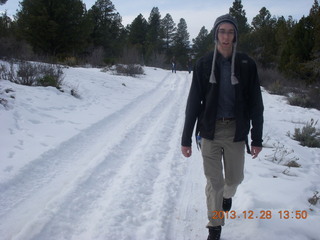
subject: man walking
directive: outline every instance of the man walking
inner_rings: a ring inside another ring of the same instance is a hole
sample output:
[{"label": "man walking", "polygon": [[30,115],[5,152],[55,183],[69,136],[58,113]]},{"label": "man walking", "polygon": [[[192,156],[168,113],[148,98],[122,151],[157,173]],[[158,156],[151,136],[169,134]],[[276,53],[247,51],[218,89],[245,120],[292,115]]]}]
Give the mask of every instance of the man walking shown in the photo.
[{"label": "man walking", "polygon": [[255,62],[245,54],[235,52],[238,39],[238,28],[236,20],[231,15],[227,14],[217,18],[214,24],[214,32],[215,50],[199,59],[194,69],[192,82],[187,102],[185,121],[182,137],[181,150],[184,157],[190,157],[192,153],[191,147],[193,130],[196,123],[196,136],[201,138],[201,149],[204,167],[204,172],[207,180],[206,191],[208,217],[209,221],[207,225],[209,232],[208,240],[219,240],[224,222],[224,218],[217,217],[217,213],[231,210],[232,198],[235,194],[238,186],[244,178],[243,172],[244,168],[245,148],[248,139],[248,135],[251,127],[251,150],[247,143],[247,149],[255,159],[262,149],[263,109],[263,104],[257,70]]},{"label": "man walking", "polygon": [[174,55],[171,60],[172,68],[172,73],[176,73],[176,60]]}]

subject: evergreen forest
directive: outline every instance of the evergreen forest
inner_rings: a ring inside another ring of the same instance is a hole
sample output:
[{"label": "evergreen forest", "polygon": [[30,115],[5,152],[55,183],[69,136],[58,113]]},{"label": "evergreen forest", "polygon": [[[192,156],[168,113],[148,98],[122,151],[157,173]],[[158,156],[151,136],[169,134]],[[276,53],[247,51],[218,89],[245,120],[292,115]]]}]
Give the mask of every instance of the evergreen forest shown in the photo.
[{"label": "evergreen forest", "polygon": [[[199,34],[191,41],[187,23],[183,17],[176,24],[169,13],[161,14],[158,7],[153,7],[149,16],[138,15],[127,27],[122,24],[122,18],[111,0],[97,0],[91,8],[87,9],[82,0],[22,0],[15,16],[11,17],[5,12],[0,15],[0,58],[39,61],[72,65],[87,65],[100,67],[116,64],[137,64],[165,68],[170,68],[170,59],[175,56],[177,63],[178,70],[187,70],[187,61],[191,58],[194,64],[199,57],[213,49],[213,30],[199,26]],[[262,85],[268,87],[271,92],[278,93],[296,92],[294,101],[299,101],[307,107],[319,107],[320,63],[320,9],[318,0],[314,0],[308,16],[304,16],[300,19],[286,18],[282,16],[274,16],[266,7],[262,7],[250,24],[247,19],[245,10],[241,0],[234,0],[228,12],[238,20],[240,37],[237,50],[245,52],[255,59],[259,67]],[[1,0],[0,5],[6,4],[7,0]]]}]

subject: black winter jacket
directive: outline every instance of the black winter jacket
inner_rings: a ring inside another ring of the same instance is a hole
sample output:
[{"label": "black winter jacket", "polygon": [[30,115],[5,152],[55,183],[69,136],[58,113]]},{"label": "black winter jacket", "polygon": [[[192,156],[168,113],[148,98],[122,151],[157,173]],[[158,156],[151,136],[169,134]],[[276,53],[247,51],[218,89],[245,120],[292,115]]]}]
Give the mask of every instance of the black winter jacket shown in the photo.
[{"label": "black winter jacket", "polygon": [[[209,82],[212,65],[213,55],[213,51],[198,61],[194,69],[192,82],[187,102],[185,117],[185,122],[182,137],[182,146],[191,146],[192,140],[192,135],[196,121],[197,123],[196,134],[200,134],[201,137],[213,140],[215,132],[215,125],[217,116],[220,73],[220,69],[216,60],[215,71],[215,75],[217,83],[213,84]],[[250,130],[250,124],[252,125],[251,134],[252,146],[262,147],[263,111],[264,110],[260,86],[255,62],[245,54],[237,52],[235,60],[235,74],[240,83],[235,85],[235,111],[236,129],[234,141],[246,141]]]}]

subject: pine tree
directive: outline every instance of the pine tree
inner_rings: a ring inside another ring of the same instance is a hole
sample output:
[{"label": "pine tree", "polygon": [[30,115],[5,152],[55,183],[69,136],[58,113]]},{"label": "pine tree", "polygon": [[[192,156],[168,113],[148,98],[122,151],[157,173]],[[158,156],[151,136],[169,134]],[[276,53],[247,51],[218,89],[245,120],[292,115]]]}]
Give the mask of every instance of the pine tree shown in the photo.
[{"label": "pine tree", "polygon": [[187,24],[185,20],[186,19],[181,18],[177,26],[177,32],[175,33],[173,45],[173,54],[174,54],[177,61],[180,66],[180,68],[185,69],[186,64],[189,56],[188,57],[190,50],[190,43],[189,38],[190,36],[187,30]]},{"label": "pine tree", "polygon": [[320,11],[319,2],[316,0],[314,0],[314,4],[310,10],[309,18],[310,17],[312,22],[313,36],[314,37],[313,42],[312,55],[312,60],[308,65],[312,70],[313,74],[312,74],[315,79],[314,81],[318,81],[319,83],[320,73]]},{"label": "pine tree", "polygon": [[145,44],[146,40],[146,36],[147,32],[148,24],[146,20],[143,16],[142,14],[139,14],[133,21],[129,27],[129,40],[130,44],[143,46]]},{"label": "pine tree", "polygon": [[173,38],[174,35],[176,31],[175,23],[174,22],[171,15],[168,13],[161,21],[161,25],[164,33],[165,47],[165,48],[168,52],[171,46],[172,46]]},{"label": "pine tree", "polygon": [[305,62],[311,60],[311,54],[313,46],[313,38],[314,40],[313,33],[313,27],[312,22],[310,17],[302,17],[298,23],[295,27],[293,33],[292,38],[294,45],[293,49],[294,49],[293,53],[296,58],[297,58],[299,62]]},{"label": "pine tree", "polygon": [[120,14],[116,10],[113,4],[110,0],[97,0],[90,10],[88,12],[89,17],[94,27],[91,36],[95,47],[103,47],[107,58],[106,60],[112,62],[114,58],[118,56],[121,52],[122,48],[121,44],[122,40],[120,37],[122,33],[123,27],[121,23],[122,20]]},{"label": "pine tree", "polygon": [[148,23],[147,38],[148,44],[154,51],[158,51],[161,50],[161,45],[160,41],[161,37],[161,15],[158,8],[156,7],[154,7],[151,11],[150,15],[148,19]]},{"label": "pine tree", "polygon": [[248,40],[249,35],[250,31],[250,27],[247,20],[246,15],[246,13],[241,2],[241,0],[235,0],[232,7],[230,8],[229,9],[229,14],[233,16],[237,21],[238,25],[238,31],[239,35],[238,46],[237,45],[238,50],[243,51],[249,51],[251,48],[251,41]]},{"label": "pine tree", "polygon": [[163,32],[161,28],[161,15],[158,8],[154,7],[151,11],[150,15],[148,19],[147,40],[147,51],[146,56],[147,64],[157,66],[161,66],[163,60],[161,56],[164,44],[163,43]]},{"label": "pine tree", "polygon": [[282,16],[278,18],[276,24],[275,28],[276,27],[275,31],[276,35],[275,34],[276,41],[279,47],[278,48],[278,54],[281,53],[287,43],[287,41],[290,35],[290,30],[286,20],[283,16]]},{"label": "pine tree", "polygon": [[81,0],[57,0],[53,1],[43,0],[24,0],[20,3],[21,7],[17,14],[18,27],[19,31],[23,36],[32,46],[37,53],[46,54],[53,56],[58,56],[62,57],[81,52],[87,44],[87,40],[90,32],[90,28],[85,18],[86,14],[85,6]]},{"label": "pine tree", "polygon": [[276,27],[275,32],[275,39],[278,46],[277,57],[278,68],[281,70],[288,62],[290,57],[289,56],[287,50],[289,43],[289,38],[290,38],[293,26],[290,24],[293,23],[292,17],[289,17],[288,21],[282,16],[277,19]]},{"label": "pine tree", "polygon": [[6,0],[0,0],[0,5],[2,5],[6,3],[8,1]]},{"label": "pine tree", "polygon": [[1,16],[0,14],[0,36],[1,36],[0,38],[7,37],[10,33],[10,29],[12,24],[12,20],[11,19],[7,14],[7,12],[4,12],[4,14],[3,12]]},{"label": "pine tree", "polygon": [[246,13],[241,2],[241,0],[236,0],[233,2],[233,6],[230,8],[229,9],[229,14],[231,15],[237,20],[239,33],[240,36],[246,34],[250,32],[250,27],[247,20],[246,15]]},{"label": "pine tree", "polygon": [[278,53],[279,57],[278,63],[278,67],[280,71],[288,73],[289,67],[287,67],[293,64],[289,63],[293,60],[292,53],[292,52],[294,45],[294,41],[293,37],[292,37],[295,26],[297,24],[295,20],[290,16],[287,20],[282,20],[281,17],[278,21],[277,25],[276,40],[279,45],[279,49]]},{"label": "pine tree", "polygon": [[319,15],[319,4],[318,0],[314,0],[314,2],[311,9],[310,8],[309,14],[312,18],[313,17],[317,15],[318,13]]},{"label": "pine tree", "polygon": [[314,45],[312,51],[313,57],[317,59],[320,59],[320,7],[318,1],[319,0],[314,0],[314,3],[311,9],[310,8],[310,13],[309,15],[312,21],[313,28],[314,34]]},{"label": "pine tree", "polygon": [[291,32],[286,45],[283,50],[281,54],[280,59],[279,68],[288,75],[293,77],[297,79],[302,79],[305,83],[309,84],[315,80],[314,78],[316,73],[314,64],[312,62],[312,51],[314,44],[314,28],[311,17],[309,16],[307,17],[302,17],[299,22],[293,25]]},{"label": "pine tree", "polygon": [[253,18],[252,23],[253,28],[252,37],[253,45],[255,54],[258,58],[259,62],[265,67],[270,67],[276,61],[275,57],[277,53],[278,46],[275,39],[275,31],[276,19],[271,17],[270,11],[263,7],[259,12],[259,14]]},{"label": "pine tree", "polygon": [[141,63],[145,62],[142,60],[145,58],[146,50],[146,40],[147,34],[148,24],[146,20],[143,16],[142,14],[139,14],[133,21],[129,27],[128,26],[129,32],[128,37],[129,47],[137,50],[140,57],[138,58],[142,59]]},{"label": "pine tree", "polygon": [[255,31],[263,29],[263,28],[268,26],[271,19],[271,15],[269,11],[264,7],[260,9],[259,14],[254,17],[252,21],[252,25]]},{"label": "pine tree", "polygon": [[192,49],[196,59],[197,59],[206,54],[209,50],[213,48],[213,34],[209,34],[207,29],[203,26],[200,30],[200,31],[196,38],[192,40],[193,44],[193,45]]}]

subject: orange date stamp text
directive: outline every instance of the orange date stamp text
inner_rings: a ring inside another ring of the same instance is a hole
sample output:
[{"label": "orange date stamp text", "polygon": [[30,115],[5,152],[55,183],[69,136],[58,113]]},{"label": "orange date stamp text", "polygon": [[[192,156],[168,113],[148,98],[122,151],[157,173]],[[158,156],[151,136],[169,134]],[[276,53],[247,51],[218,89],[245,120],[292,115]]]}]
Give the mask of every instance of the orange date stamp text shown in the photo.
[{"label": "orange date stamp text", "polygon": [[281,219],[307,219],[308,217],[308,212],[305,210],[282,210],[278,211],[270,210],[264,210],[256,211],[250,210],[239,212],[233,210],[225,212],[223,211],[212,211],[212,219],[264,219],[264,220],[276,218]]}]

